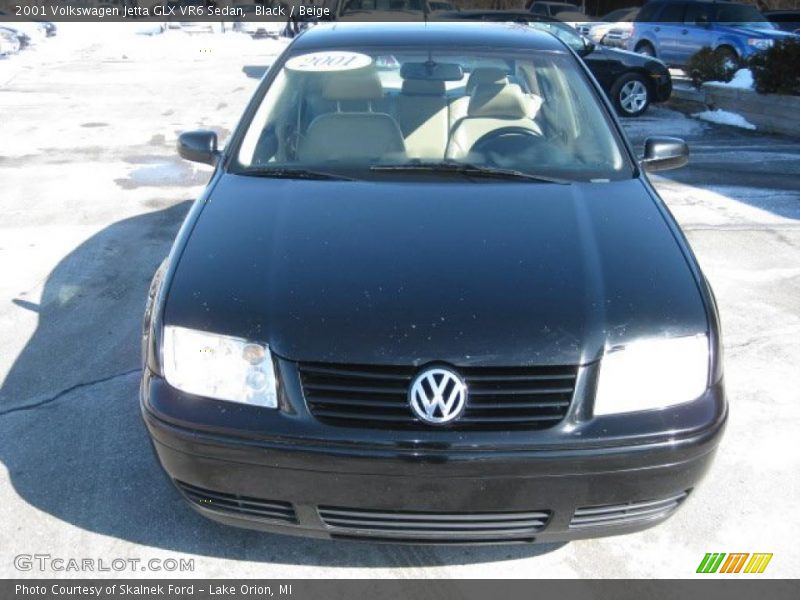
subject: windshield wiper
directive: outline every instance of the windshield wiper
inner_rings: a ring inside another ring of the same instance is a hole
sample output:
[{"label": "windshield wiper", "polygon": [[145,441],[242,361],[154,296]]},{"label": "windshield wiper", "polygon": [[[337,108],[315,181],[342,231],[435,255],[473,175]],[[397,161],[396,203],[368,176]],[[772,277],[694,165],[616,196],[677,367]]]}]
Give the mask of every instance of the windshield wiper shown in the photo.
[{"label": "windshield wiper", "polygon": [[401,172],[405,171],[412,172],[431,172],[454,173],[472,177],[477,177],[526,181],[540,183],[548,183],[566,185],[570,183],[566,180],[531,174],[516,170],[483,166],[470,163],[463,163],[455,161],[444,161],[440,162],[414,162],[405,164],[385,165],[376,165],[369,168],[374,171]]},{"label": "windshield wiper", "polygon": [[244,170],[236,173],[242,175],[249,176],[273,178],[299,179],[322,180],[341,180],[352,181],[353,178],[343,175],[301,168],[279,167],[259,167]]}]

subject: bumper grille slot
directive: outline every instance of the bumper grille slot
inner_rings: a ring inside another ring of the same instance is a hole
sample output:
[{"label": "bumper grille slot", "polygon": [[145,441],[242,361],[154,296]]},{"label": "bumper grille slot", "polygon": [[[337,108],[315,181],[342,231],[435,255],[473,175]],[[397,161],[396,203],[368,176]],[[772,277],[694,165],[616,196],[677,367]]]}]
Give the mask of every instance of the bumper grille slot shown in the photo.
[{"label": "bumper grille slot", "polygon": [[[555,425],[564,418],[572,401],[578,370],[576,366],[554,367],[530,367],[494,368],[470,367],[457,369],[468,385],[468,399],[464,415],[447,428],[461,430],[544,429]],[[409,386],[418,369],[411,367],[344,365],[300,363],[298,367],[304,395],[310,411],[317,419],[332,425],[365,428],[404,429],[427,429],[431,427],[417,419],[409,407],[407,397]]]},{"label": "bumper grille slot", "polygon": [[293,506],[287,502],[261,499],[207,490],[176,480],[176,485],[190,503],[204,509],[241,517],[246,517],[261,520],[277,521],[295,524],[297,520]]},{"label": "bumper grille slot", "polygon": [[331,534],[331,538],[336,540],[351,541],[357,541],[361,542],[368,541],[372,543],[391,544],[428,545],[467,545],[471,546],[486,545],[495,545],[499,544],[508,545],[529,544],[534,542],[535,538],[527,538],[523,537],[517,538],[507,538],[499,537],[443,539],[444,538],[424,538],[400,536],[385,537],[377,536],[349,535]]},{"label": "bumper grille slot", "polygon": [[664,518],[673,512],[688,496],[689,490],[680,494],[663,499],[651,500],[614,505],[606,505],[578,508],[575,512],[570,524],[571,529],[631,524],[647,520],[655,520]]},{"label": "bumper grille slot", "polygon": [[394,541],[411,540],[454,542],[485,541],[515,539],[531,540],[533,536],[544,528],[550,516],[548,511],[476,513],[454,513],[387,511],[320,506],[318,510],[321,519],[335,537],[367,537]]}]

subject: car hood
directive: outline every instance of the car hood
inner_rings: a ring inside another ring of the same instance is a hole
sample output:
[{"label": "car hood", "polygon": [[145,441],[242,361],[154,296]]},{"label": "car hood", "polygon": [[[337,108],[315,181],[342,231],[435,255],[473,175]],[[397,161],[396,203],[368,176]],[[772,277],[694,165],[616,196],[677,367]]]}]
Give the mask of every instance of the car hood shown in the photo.
[{"label": "car hood", "polygon": [[606,46],[598,45],[588,57],[590,57],[596,53],[601,56],[608,59],[615,60],[629,67],[635,67],[661,69],[668,72],[668,67],[664,62],[656,58],[638,53],[616,48]]},{"label": "car hood", "polygon": [[783,40],[795,37],[791,33],[772,28],[769,23],[759,24],[761,23],[744,24],[726,23],[720,23],[721,30],[727,30],[735,34],[779,40]]},{"label": "car hood", "polygon": [[598,359],[606,342],[621,343],[647,335],[688,335],[707,330],[704,305],[685,255],[641,180],[587,184],[365,182],[264,179],[224,174],[217,183],[192,230],[169,286],[163,322],[266,342],[277,355],[296,360],[369,364],[421,364],[439,360],[461,365],[579,364]]}]

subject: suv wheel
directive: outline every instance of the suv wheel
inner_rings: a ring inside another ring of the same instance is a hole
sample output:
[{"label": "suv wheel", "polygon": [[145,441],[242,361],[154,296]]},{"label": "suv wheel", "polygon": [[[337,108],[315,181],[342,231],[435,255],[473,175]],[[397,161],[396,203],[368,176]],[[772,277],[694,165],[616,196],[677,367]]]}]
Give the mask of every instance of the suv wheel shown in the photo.
[{"label": "suv wheel", "polygon": [[721,58],[724,66],[727,71],[734,72],[740,67],[740,61],[738,55],[733,49],[727,46],[721,46],[716,51]]},{"label": "suv wheel", "polygon": [[636,46],[635,51],[637,53],[642,54],[647,56],[656,57],[656,53],[654,47],[648,42],[643,42]]},{"label": "suv wheel", "polygon": [[650,103],[651,96],[649,86],[646,79],[643,75],[636,73],[629,73],[619,78],[612,87],[611,92],[611,97],[618,112],[621,116],[628,117],[638,117],[646,111]]}]

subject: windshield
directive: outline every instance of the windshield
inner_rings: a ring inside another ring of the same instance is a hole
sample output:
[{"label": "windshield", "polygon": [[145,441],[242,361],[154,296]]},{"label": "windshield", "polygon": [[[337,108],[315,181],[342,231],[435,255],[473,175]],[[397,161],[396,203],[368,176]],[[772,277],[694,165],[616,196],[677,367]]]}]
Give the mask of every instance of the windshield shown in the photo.
[{"label": "windshield", "polygon": [[[455,49],[447,51],[384,47],[293,54],[278,69],[234,154],[233,171],[246,174],[280,170],[285,176],[290,170],[345,175],[350,178],[400,176],[398,170],[383,167],[442,165],[441,175],[460,172],[453,165],[469,165],[473,174],[480,167],[566,181],[615,180],[632,177],[633,171],[612,125],[575,59],[570,54],[530,50],[517,53]],[[407,177],[420,176],[417,170],[408,169]]]}]

